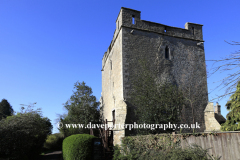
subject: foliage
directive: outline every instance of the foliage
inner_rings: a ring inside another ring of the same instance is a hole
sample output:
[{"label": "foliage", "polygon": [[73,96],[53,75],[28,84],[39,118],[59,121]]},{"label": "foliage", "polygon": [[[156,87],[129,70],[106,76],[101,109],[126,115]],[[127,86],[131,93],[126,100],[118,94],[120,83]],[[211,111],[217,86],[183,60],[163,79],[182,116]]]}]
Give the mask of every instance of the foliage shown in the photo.
[{"label": "foliage", "polygon": [[0,120],[3,120],[1,119],[8,117],[6,116],[10,116],[13,115],[13,111],[14,112],[12,107],[6,99],[2,99],[2,101],[0,103]]},{"label": "foliage", "polygon": [[[135,80],[133,84],[133,89],[131,93],[131,103],[136,107],[135,112],[137,119],[137,124],[145,124],[143,123],[151,124],[155,124],[174,123],[179,122],[181,109],[184,103],[184,98],[180,90],[175,85],[165,82],[158,82],[157,72],[150,70],[149,66],[146,62],[142,60],[143,61],[139,61],[141,72],[137,74]],[[161,129],[157,129],[153,130],[149,129],[136,129],[138,134],[154,134],[163,132],[167,132]],[[169,129],[168,132],[173,130]]]},{"label": "foliage", "polygon": [[220,158],[210,156],[207,152],[208,152],[208,149],[204,149],[199,146],[195,144],[189,146],[185,149],[183,149],[177,145],[172,145],[171,147],[165,148],[157,148],[155,143],[154,145],[153,143],[153,147],[145,148],[146,144],[144,145],[138,145],[134,144],[134,140],[133,142],[132,140],[130,144],[129,141],[124,141],[126,142],[123,142],[122,146],[116,145],[114,148],[114,160],[144,160],[148,159],[161,160],[220,160]]},{"label": "foliage", "polygon": [[75,134],[77,135],[72,135],[64,139],[62,149],[63,149],[62,151],[64,160],[73,160],[92,159],[93,153],[92,155],[93,147],[93,139],[97,137],[91,135],[85,134]]},{"label": "foliage", "polygon": [[229,111],[229,112],[226,117],[228,118],[224,124],[221,124],[221,130],[224,131],[239,131],[240,129],[240,80],[238,83],[236,92],[231,96],[229,101],[227,102],[226,106]]},{"label": "foliage", "polygon": [[83,82],[81,83],[77,82],[74,84],[74,88],[77,91],[73,91],[73,95],[69,98],[71,99],[65,103],[64,106],[68,111],[68,115],[65,117],[60,119],[63,125],[63,127],[59,129],[64,135],[65,137],[69,136],[73,134],[89,134],[89,131],[90,132],[88,128],[65,128],[67,127],[63,124],[84,124],[85,127],[89,122],[94,123],[99,123],[99,119],[100,115],[99,108],[98,108],[100,103],[96,101],[96,97],[92,95],[92,89]]},{"label": "foliage", "polygon": [[[115,157],[121,158],[134,159],[138,159],[145,155],[148,152],[146,151],[155,150],[159,150],[166,151],[174,147],[179,146],[179,139],[176,139],[175,143],[172,135],[170,134],[156,134],[154,135],[144,135],[138,136],[126,137],[122,140],[122,144],[120,152],[115,146],[115,150],[114,153]],[[121,152],[121,154],[118,153]]]},{"label": "foliage", "polygon": [[22,106],[22,112],[12,116],[8,116],[7,118],[0,121],[0,138],[1,136],[0,143],[0,157],[4,158],[15,159],[23,159],[25,156],[25,159],[32,159],[40,153],[44,143],[47,135],[51,134],[52,126],[50,121],[47,117],[42,117],[40,110],[34,111],[30,105],[26,110]]},{"label": "foliage", "polygon": [[200,147],[196,145],[194,145],[185,149],[179,148],[175,148],[171,150],[166,151],[156,150],[154,149],[146,151],[142,155],[140,151],[139,153],[141,154],[135,154],[135,158],[130,155],[121,155],[119,149],[117,153],[118,153],[118,155],[114,155],[114,160],[124,160],[133,159],[144,160],[148,159],[161,160],[216,160],[220,158],[213,157],[213,158],[208,155],[208,151],[207,149],[203,149]]},{"label": "foliage", "polygon": [[47,150],[55,151],[56,150],[62,150],[62,144],[64,137],[64,135],[60,133],[56,133],[54,134],[48,135],[48,136],[44,144],[44,149]]}]

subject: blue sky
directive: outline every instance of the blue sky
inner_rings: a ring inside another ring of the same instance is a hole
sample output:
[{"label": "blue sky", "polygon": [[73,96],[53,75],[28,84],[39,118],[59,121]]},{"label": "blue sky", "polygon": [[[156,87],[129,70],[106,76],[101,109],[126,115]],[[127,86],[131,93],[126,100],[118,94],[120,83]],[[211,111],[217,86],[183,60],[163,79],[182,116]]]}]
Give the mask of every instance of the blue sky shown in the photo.
[{"label": "blue sky", "polygon": [[[132,1],[128,0],[116,1],[110,1],[54,0],[0,0],[0,7],[0,100],[4,98],[7,99],[15,111],[20,111],[20,104],[27,104],[37,102],[36,108],[42,108],[43,115],[51,119],[53,124],[58,114],[66,113],[62,105],[70,98],[75,82],[80,82],[85,81],[88,86],[92,87],[94,95],[99,99],[101,95],[101,64],[103,55],[112,40],[114,31],[116,26],[115,22],[121,7],[126,7],[141,11],[141,19],[176,27],[184,28],[184,23],[189,22],[203,24],[203,38],[204,40],[206,60],[219,59],[224,57],[239,50],[239,46],[231,46],[223,41],[239,41],[240,33],[240,19],[239,15],[240,1],[212,0],[193,1],[187,0],[149,1]],[[208,87],[209,93],[217,84],[213,83],[228,75],[225,73],[216,73],[208,79]],[[224,118],[228,112],[224,106],[228,99],[226,98],[218,101],[221,107]],[[209,95],[209,100],[213,98],[217,94],[223,94],[224,90],[216,90]],[[208,70],[213,62],[207,61]],[[54,124],[54,134],[58,131]]]}]

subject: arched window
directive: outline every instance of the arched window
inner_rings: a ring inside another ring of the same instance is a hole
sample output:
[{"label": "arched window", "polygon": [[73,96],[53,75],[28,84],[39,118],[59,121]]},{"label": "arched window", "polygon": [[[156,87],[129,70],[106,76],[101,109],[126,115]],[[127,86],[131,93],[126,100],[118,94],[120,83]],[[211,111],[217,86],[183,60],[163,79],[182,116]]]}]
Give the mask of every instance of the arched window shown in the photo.
[{"label": "arched window", "polygon": [[168,59],[169,59],[169,50],[168,46],[166,46],[165,51],[165,58]]}]

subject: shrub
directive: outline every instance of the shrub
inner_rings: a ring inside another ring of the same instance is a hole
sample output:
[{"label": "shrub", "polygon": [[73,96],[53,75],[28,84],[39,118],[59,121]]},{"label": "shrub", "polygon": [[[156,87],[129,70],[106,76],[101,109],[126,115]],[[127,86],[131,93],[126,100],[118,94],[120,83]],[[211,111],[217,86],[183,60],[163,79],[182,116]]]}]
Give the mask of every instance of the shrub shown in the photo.
[{"label": "shrub", "polygon": [[2,158],[15,159],[27,159],[34,159],[34,157],[38,155],[41,151],[47,135],[51,134],[52,126],[50,120],[47,118],[43,118],[39,113],[32,111],[33,112],[23,113],[19,113],[16,115],[7,117],[7,118],[0,121],[0,157]]},{"label": "shrub", "polygon": [[64,135],[60,133],[54,133],[56,134],[52,134],[48,136],[44,144],[44,150],[49,150],[53,151],[58,150],[62,150],[62,144],[64,137]]},{"label": "shrub", "polygon": [[145,154],[138,159],[140,160],[147,159],[147,157],[151,157],[151,159],[168,160],[211,160],[213,159],[209,157],[207,151],[207,149],[203,149],[199,146],[195,145],[191,146],[187,147],[189,148],[183,149],[181,147],[175,148],[172,149],[167,151],[151,150],[147,151],[146,154]]},{"label": "shrub", "polygon": [[151,159],[158,160],[220,160],[220,157],[212,157],[207,153],[208,149],[204,149],[199,146],[195,145],[189,146],[187,147],[189,148],[183,149],[180,147],[178,147],[166,150],[148,149],[150,150],[141,150],[141,152],[139,152],[139,149],[132,149],[128,152],[124,152],[124,151],[120,146],[116,145],[114,148],[114,156],[113,160],[128,160],[132,159],[145,160]]},{"label": "shrub", "polygon": [[85,134],[75,134],[77,135],[72,135],[64,139],[62,148],[62,152],[64,160],[81,160],[92,159],[93,141],[94,138],[98,138],[96,137],[91,135]]}]

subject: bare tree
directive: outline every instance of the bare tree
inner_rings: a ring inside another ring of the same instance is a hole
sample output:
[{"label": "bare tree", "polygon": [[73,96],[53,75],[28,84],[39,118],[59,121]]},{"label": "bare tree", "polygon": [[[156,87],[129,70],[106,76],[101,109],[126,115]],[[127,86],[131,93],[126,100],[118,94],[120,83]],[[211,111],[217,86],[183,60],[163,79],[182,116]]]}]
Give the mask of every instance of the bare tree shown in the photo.
[{"label": "bare tree", "polygon": [[[196,121],[198,121],[196,110],[195,110],[197,106],[199,106],[203,105],[204,99],[204,94],[207,94],[207,90],[204,81],[200,80],[199,78],[199,74],[198,76],[197,71],[198,70],[195,66],[190,64],[189,67],[189,68],[184,75],[187,75],[184,80],[181,80],[181,83],[184,84],[180,87],[182,91],[184,99],[185,99],[185,106],[183,107],[182,114],[182,123],[184,123],[184,119],[186,121],[187,116],[191,116],[188,118],[190,123],[189,119],[191,117],[192,121],[192,124],[195,124]],[[186,115],[186,111],[187,111],[189,115]],[[195,132],[195,131],[194,127],[192,131]],[[199,79],[198,81],[195,80],[198,79]],[[183,81],[187,81],[187,83],[185,82]]]},{"label": "bare tree", "polygon": [[[212,99],[221,99],[229,95],[231,95],[235,93],[236,87],[238,83],[239,80],[240,82],[240,71],[238,68],[240,67],[240,50],[237,51],[229,55],[225,58],[223,58],[219,60],[206,60],[209,61],[214,61],[213,67],[214,65],[218,65],[216,67],[212,68],[209,76],[210,76],[219,71],[221,73],[225,72],[232,71],[235,69],[238,69],[236,72],[228,74],[227,76],[219,81],[217,81],[221,83],[215,88],[213,90],[220,88],[220,90],[224,89],[224,88],[226,89],[224,94],[222,95],[217,95],[217,98]],[[240,45],[240,42],[237,42],[233,41],[230,43],[226,41],[225,42],[231,45]]]},{"label": "bare tree", "polygon": [[[207,87],[206,72],[205,59],[200,56],[196,54],[192,54],[192,49],[190,48],[184,51],[187,53],[185,59],[183,59],[183,61],[185,60],[185,64],[180,76],[180,84],[179,86],[183,94],[185,100],[185,104],[182,111],[181,123],[190,123],[194,124],[197,122],[203,123],[203,119],[204,119],[203,115],[201,114],[204,110],[207,105],[208,98],[207,94]],[[192,132],[195,132],[195,129],[193,128]]]}]

